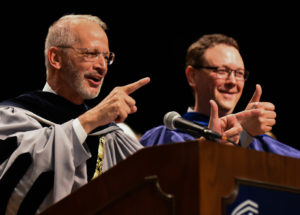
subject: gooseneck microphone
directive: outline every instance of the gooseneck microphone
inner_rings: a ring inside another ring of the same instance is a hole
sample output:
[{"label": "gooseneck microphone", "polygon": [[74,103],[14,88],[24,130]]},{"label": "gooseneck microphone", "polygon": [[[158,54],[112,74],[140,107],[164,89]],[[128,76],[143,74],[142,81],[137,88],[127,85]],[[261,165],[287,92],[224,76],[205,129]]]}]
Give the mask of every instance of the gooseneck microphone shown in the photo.
[{"label": "gooseneck microphone", "polygon": [[163,120],[166,127],[171,130],[179,129],[191,135],[200,138],[198,137],[204,136],[207,140],[216,141],[219,139],[224,140],[225,140],[234,144],[236,144],[236,143],[224,136],[223,136],[217,132],[210,129],[198,123],[190,121],[181,117],[180,114],[174,111],[173,111],[166,113]]}]

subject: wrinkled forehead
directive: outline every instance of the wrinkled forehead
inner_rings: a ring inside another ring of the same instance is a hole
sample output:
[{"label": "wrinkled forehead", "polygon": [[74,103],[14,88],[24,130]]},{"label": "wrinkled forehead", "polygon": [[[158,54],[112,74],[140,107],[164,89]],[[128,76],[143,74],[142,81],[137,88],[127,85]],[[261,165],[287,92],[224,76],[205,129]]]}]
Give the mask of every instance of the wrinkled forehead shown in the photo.
[{"label": "wrinkled forehead", "polygon": [[98,24],[94,22],[83,20],[78,20],[77,22],[73,22],[69,25],[71,30],[75,35],[76,36],[79,43],[84,46],[88,46],[90,48],[94,48],[101,47],[101,49],[105,48],[108,49],[108,38],[103,28]]}]

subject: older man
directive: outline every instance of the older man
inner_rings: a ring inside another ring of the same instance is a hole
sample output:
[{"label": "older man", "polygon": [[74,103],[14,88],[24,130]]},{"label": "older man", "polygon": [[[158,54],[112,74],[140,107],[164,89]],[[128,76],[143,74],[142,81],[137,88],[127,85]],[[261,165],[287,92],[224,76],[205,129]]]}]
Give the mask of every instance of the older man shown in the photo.
[{"label": "older man", "polygon": [[47,82],[43,90],[24,94],[18,97],[2,102],[0,110],[0,182],[1,195],[0,200],[0,214],[34,214],[41,211],[70,193],[90,180],[141,148],[140,143],[126,135],[115,123],[123,122],[128,115],[137,111],[136,103],[130,94],[149,82],[150,78],[145,78],[125,86],[114,88],[110,94],[97,105],[90,109],[83,101],[97,97],[109,66],[114,60],[114,54],[109,49],[108,39],[105,30],[107,25],[97,17],[88,15],[67,15],[55,22],[49,29],[45,45],[45,53],[47,73]]}]

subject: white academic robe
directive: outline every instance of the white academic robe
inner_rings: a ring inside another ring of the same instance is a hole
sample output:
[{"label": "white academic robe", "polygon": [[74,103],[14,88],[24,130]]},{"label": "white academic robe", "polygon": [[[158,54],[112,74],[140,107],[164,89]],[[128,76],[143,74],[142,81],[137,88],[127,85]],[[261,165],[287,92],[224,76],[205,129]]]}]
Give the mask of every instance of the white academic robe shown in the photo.
[{"label": "white academic robe", "polygon": [[[18,146],[8,158],[4,162],[0,164],[0,181],[16,159],[22,154],[29,153],[32,158],[32,162],[26,172],[12,192],[7,205],[6,214],[16,214],[24,198],[37,178],[44,172],[53,171],[54,175],[53,187],[39,207],[37,213],[42,211],[54,203],[60,200],[71,193],[78,188],[87,183],[87,170],[86,161],[92,156],[86,144],[81,144],[78,139],[74,131],[72,124],[73,120],[68,121],[63,124],[56,124],[46,120],[32,113],[19,108],[11,107],[0,107],[0,141],[10,137],[16,137]],[[127,135],[117,126],[110,126],[93,135],[104,136],[106,141],[104,158],[103,171],[107,170],[138,150],[142,148],[141,144]],[[40,122],[48,124],[50,127],[42,127]]]}]

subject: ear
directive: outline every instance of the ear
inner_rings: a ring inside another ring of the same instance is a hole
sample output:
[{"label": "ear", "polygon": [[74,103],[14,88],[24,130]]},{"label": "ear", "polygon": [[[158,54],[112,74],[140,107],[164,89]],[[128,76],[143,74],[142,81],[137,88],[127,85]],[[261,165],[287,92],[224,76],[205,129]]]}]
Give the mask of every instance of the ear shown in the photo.
[{"label": "ear", "polygon": [[193,88],[197,85],[195,84],[196,82],[195,76],[197,72],[193,67],[189,65],[188,67],[187,65],[185,72],[187,80],[190,86]]},{"label": "ear", "polygon": [[51,47],[48,51],[48,61],[51,66],[57,70],[59,70],[61,67],[62,58],[61,55],[62,54],[60,50],[58,49],[60,48],[55,47]]}]

